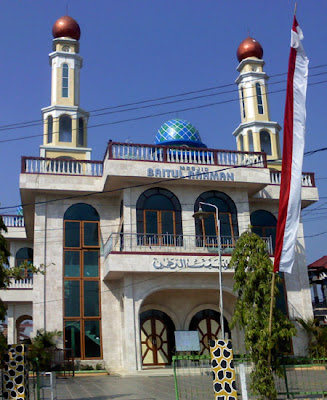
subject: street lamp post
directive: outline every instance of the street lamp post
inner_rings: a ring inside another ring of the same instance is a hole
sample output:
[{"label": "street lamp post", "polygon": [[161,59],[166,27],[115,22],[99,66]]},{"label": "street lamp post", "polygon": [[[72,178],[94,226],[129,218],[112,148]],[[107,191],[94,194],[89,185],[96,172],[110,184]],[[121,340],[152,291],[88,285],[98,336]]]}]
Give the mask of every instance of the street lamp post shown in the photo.
[{"label": "street lamp post", "polygon": [[218,244],[219,268],[219,288],[220,310],[220,322],[222,335],[222,339],[225,339],[224,321],[223,312],[223,305],[222,282],[222,271],[221,248],[221,227],[219,217],[219,208],[215,205],[210,203],[200,202],[199,204],[200,206],[198,211],[193,214],[193,217],[202,220],[208,218],[210,215],[210,213],[202,210],[202,205],[213,207],[215,209],[215,213],[216,221],[218,232],[217,236]]}]

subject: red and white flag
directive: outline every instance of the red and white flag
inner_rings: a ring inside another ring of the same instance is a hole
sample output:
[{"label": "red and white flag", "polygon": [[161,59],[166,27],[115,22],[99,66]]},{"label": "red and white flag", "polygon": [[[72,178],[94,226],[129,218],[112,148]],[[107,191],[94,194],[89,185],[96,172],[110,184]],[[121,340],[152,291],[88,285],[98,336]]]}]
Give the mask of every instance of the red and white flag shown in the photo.
[{"label": "red and white flag", "polygon": [[274,268],[274,272],[286,272],[291,273],[294,262],[295,254],[295,247],[300,217],[301,205],[302,169],[305,138],[305,127],[306,111],[305,106],[307,85],[308,67],[309,62],[302,45],[303,35],[294,14],[294,19],[291,34],[291,47],[289,63],[284,121],[283,150],[282,169],[280,191],[279,210],[276,237],[276,244]]}]

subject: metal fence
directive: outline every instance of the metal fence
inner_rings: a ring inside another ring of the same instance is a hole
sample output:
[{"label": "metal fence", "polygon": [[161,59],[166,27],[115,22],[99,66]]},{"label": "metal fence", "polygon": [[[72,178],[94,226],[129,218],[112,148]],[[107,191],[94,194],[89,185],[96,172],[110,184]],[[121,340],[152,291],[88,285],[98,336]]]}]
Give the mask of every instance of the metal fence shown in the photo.
[{"label": "metal fence", "polygon": [[[301,359],[289,357],[282,363],[283,373],[282,377],[274,376],[276,388],[278,395],[278,399],[322,398],[327,396],[327,359]],[[176,400],[205,400],[214,399],[210,355],[205,355],[199,356],[193,355],[173,356],[173,363],[175,387],[175,394]],[[239,399],[245,398],[245,390],[249,399],[254,399],[256,398],[250,390],[250,376],[252,368],[251,364],[247,359],[235,357],[234,361],[237,387]],[[243,386],[241,384],[241,370],[243,370],[242,379]]]}]

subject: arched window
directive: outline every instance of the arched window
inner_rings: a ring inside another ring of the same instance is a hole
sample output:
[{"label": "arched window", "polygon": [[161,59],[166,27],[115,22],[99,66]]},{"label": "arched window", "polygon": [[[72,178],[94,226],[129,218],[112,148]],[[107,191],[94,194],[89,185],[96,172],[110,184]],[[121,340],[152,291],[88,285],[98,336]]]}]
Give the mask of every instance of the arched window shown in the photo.
[{"label": "arched window", "polygon": [[272,249],[270,250],[274,251],[275,247],[276,237],[276,232],[277,220],[275,216],[271,213],[265,210],[257,210],[252,213],[250,219],[251,220],[252,232],[256,233],[259,237],[271,237]]},{"label": "arched window", "polygon": [[244,144],[243,135],[241,134],[239,138],[240,151],[244,151]]},{"label": "arched window", "polygon": [[[210,341],[219,339],[221,327],[220,324],[220,313],[216,311],[209,309],[204,309],[206,310],[199,311],[192,319],[190,323],[189,330],[193,331],[197,330],[199,334],[200,344],[200,354],[210,355]],[[231,337],[229,326],[227,321],[224,316],[224,329],[229,338]]]},{"label": "arched window", "polygon": [[258,112],[259,114],[263,114],[263,103],[262,98],[261,85],[258,83],[257,82],[255,86],[256,88],[256,92],[257,102]]},{"label": "arched window", "polygon": [[242,110],[243,118],[246,118],[245,106],[244,95],[244,89],[245,88],[241,87],[241,96],[242,106]]},{"label": "arched window", "polygon": [[253,153],[254,150],[253,135],[252,131],[250,129],[248,132],[248,139],[249,151],[252,151]]},{"label": "arched window", "polygon": [[52,143],[53,137],[52,139],[53,131],[53,118],[52,116],[48,116],[47,121],[47,143]]},{"label": "arched window", "polygon": [[67,98],[68,96],[69,78],[69,67],[66,63],[62,65],[62,97]]},{"label": "arched window", "polygon": [[19,267],[23,264],[24,264],[24,268],[22,265],[22,279],[30,279],[34,276],[33,275],[31,271],[30,272],[26,264],[33,264],[33,249],[31,248],[26,247],[19,249],[16,253],[15,262],[15,266]]},{"label": "arched window", "polygon": [[66,115],[62,115],[59,119],[59,141],[62,142],[72,142],[72,121],[70,116]]},{"label": "arched window", "polygon": [[65,212],[64,219],[64,340],[66,348],[72,348],[74,352],[75,357],[85,359],[101,358],[101,333],[100,296],[100,275],[99,271],[100,241],[99,216],[96,210],[90,205],[83,203],[79,203],[72,206]]},{"label": "arched window", "polygon": [[79,118],[79,130],[78,139],[78,143],[80,146],[84,146],[84,123],[83,118]]},{"label": "arched window", "polygon": [[159,188],[152,188],[142,193],[138,200],[136,205],[137,221],[138,245],[159,245],[163,246],[176,245],[182,245],[182,234],[181,207],[179,201],[173,193],[165,189]]},{"label": "arched window", "polygon": [[272,153],[271,148],[271,144],[270,133],[267,131],[264,130],[260,132],[260,137],[261,151],[266,153],[267,155],[271,155]]},{"label": "arched window", "polygon": [[199,210],[200,202],[208,203],[218,207],[221,232],[218,232],[215,209],[212,206],[202,205],[202,209],[210,214],[208,218],[200,220],[196,217],[195,224],[197,239],[197,246],[217,246],[217,235],[220,234],[222,247],[226,249],[233,247],[235,239],[238,235],[237,210],[233,201],[229,196],[224,193],[216,191],[209,191],[201,194],[197,199],[194,206],[194,210],[195,212]]}]

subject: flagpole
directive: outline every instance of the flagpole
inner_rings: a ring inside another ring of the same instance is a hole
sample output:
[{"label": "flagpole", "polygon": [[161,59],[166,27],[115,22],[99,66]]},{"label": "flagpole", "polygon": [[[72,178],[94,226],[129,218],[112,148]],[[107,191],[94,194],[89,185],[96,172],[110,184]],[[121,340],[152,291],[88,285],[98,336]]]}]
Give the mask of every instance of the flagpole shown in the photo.
[{"label": "flagpole", "polygon": [[271,351],[272,347],[271,346],[272,328],[272,324],[273,312],[275,300],[275,296],[274,294],[275,290],[276,272],[273,271],[272,275],[271,290],[270,312],[269,317],[268,336],[268,369],[270,369],[271,365]]}]

